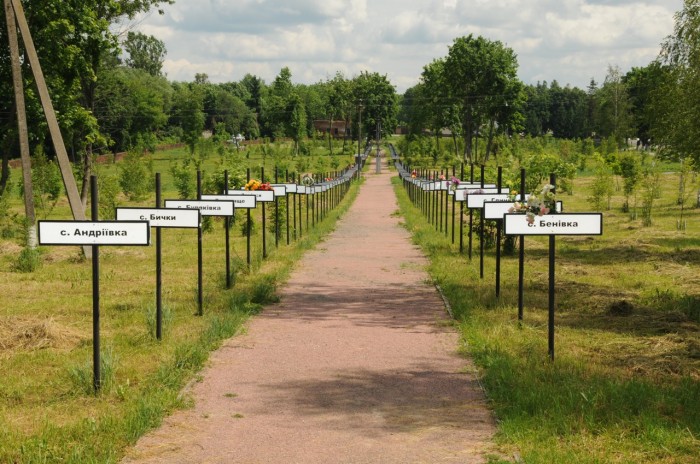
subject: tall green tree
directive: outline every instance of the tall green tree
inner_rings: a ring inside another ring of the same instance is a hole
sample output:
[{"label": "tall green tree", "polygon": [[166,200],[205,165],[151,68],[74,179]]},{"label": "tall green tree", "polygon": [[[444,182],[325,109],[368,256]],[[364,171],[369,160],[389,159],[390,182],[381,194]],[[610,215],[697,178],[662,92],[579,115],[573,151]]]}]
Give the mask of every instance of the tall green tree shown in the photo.
[{"label": "tall green tree", "polygon": [[164,42],[154,37],[138,32],[129,31],[123,46],[124,50],[128,55],[124,63],[129,67],[142,70],[153,76],[161,76],[163,62],[167,52]]},{"label": "tall green tree", "polygon": [[385,75],[364,71],[353,79],[353,94],[358,102],[362,101],[362,133],[371,138],[377,132],[377,126],[381,127],[381,137],[393,133],[397,124],[398,104],[398,98],[395,88]]},{"label": "tall green tree", "polygon": [[98,117],[100,132],[108,137],[111,148],[116,151],[126,151],[139,144],[154,150],[157,136],[166,126],[172,103],[173,88],[164,77],[154,76],[143,70],[118,66],[110,69],[101,71],[95,99],[95,111]]},{"label": "tall green tree", "polygon": [[625,75],[624,80],[627,87],[630,98],[632,109],[634,133],[645,145],[651,137],[651,128],[657,122],[656,113],[653,100],[656,90],[663,87],[664,83],[668,81],[667,68],[659,63],[657,60],[644,67],[634,67]]},{"label": "tall green tree", "polygon": [[[59,119],[59,123],[70,151],[81,156],[83,161],[82,174],[83,182],[81,194],[84,204],[87,200],[89,174],[93,171],[91,162],[94,149],[106,147],[106,139],[100,131],[95,108],[98,77],[103,64],[111,57],[119,53],[119,43],[115,23],[133,19],[137,15],[161,4],[169,4],[174,0],[87,0],[79,1],[48,0],[39,2],[24,2],[26,16]],[[3,48],[0,54],[7,53]]]},{"label": "tall green tree", "polygon": [[602,136],[611,137],[621,146],[626,138],[631,135],[632,122],[631,105],[626,83],[623,78],[624,77],[618,66],[609,66],[607,75],[603,84],[598,93],[599,105],[599,130]]},{"label": "tall green tree", "polygon": [[[519,111],[524,101],[523,85],[517,78],[518,63],[514,51],[500,42],[471,35],[455,39],[445,60],[444,70],[445,82],[451,93],[461,103],[464,144],[464,158],[469,163],[485,163],[490,156],[493,146],[492,142],[498,128],[505,128],[519,124],[520,115]],[[475,151],[475,137],[480,135],[486,137],[486,148],[480,157]]]},{"label": "tall green tree", "polygon": [[652,133],[655,141],[665,154],[676,157],[690,156],[696,163],[700,162],[700,128],[697,123],[700,119],[700,33],[700,0],[685,0],[683,9],[675,15],[674,32],[664,42],[658,61],[668,67],[668,78],[664,80],[664,84],[655,92],[654,105],[658,117]]},{"label": "tall green tree", "polygon": [[181,135],[181,139],[185,142],[189,149],[191,154],[194,154],[195,148],[197,143],[200,139],[205,125],[205,118],[203,98],[201,88],[198,84],[178,83],[174,83],[173,106],[171,116],[171,124],[180,129]]}]

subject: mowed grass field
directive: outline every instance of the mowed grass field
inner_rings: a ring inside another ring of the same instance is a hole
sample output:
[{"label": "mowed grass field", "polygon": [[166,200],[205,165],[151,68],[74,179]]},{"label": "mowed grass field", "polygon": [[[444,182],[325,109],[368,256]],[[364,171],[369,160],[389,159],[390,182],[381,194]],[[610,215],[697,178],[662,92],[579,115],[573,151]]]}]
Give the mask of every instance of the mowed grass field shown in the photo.
[{"label": "mowed grass field", "polygon": [[[661,175],[661,195],[654,203],[651,227],[621,211],[622,192],[611,197],[611,209],[603,212],[603,236],[588,237],[556,237],[556,262],[555,361],[548,357],[548,237],[525,238],[524,305],[523,321],[518,320],[518,261],[517,254],[501,258],[501,298],[495,296],[495,249],[486,249],[483,280],[480,276],[479,242],[475,237],[472,260],[468,259],[466,237],[463,255],[455,245],[412,205],[399,181],[396,186],[406,227],[431,258],[430,275],[447,296],[462,333],[464,353],[473,357],[499,425],[497,440],[504,455],[492,458],[492,462],[565,463],[697,463],[700,455],[700,213],[693,198],[685,205],[686,230],[677,230],[679,174],[670,171]],[[560,195],[566,212],[590,212],[590,188],[594,177],[577,177],[572,195]]]},{"label": "mowed grass field", "polygon": [[[266,232],[268,258],[263,260],[261,207],[252,212],[256,230],[251,239],[251,267],[247,266],[247,241],[240,229],[246,214],[238,212],[230,234],[234,287],[226,290],[224,220],[212,219],[211,230],[203,236],[203,316],[197,316],[197,231],[189,229],[162,229],[164,335],[161,341],[155,339],[155,247],[100,247],[101,346],[103,387],[97,395],[92,388],[92,268],[90,260],[82,259],[79,247],[40,247],[40,266],[33,272],[16,271],[22,248],[17,238],[0,239],[0,462],[43,462],[102,463],[119,461],[125,447],[158,423],[171,410],[187,406],[188,398],[180,392],[187,382],[193,381],[212,349],[241,330],[246,319],[267,304],[276,301],[275,292],[303,252],[321,240],[352,201],[359,185],[354,183],[340,205],[322,221],[311,218],[307,229],[306,202],[302,203],[302,230],[292,228],[289,247],[284,224],[277,246],[273,232]],[[163,173],[163,199],[178,198],[169,166],[186,155],[182,149],[153,154],[153,171]],[[71,218],[66,199],[61,199],[49,218],[67,220]],[[141,202],[129,202],[120,196],[121,206],[153,206],[153,193]],[[12,211],[22,212],[21,199],[14,193],[10,199]],[[204,173],[215,168],[216,156],[201,166]],[[266,177],[274,173],[274,165],[267,159]],[[116,165],[105,165],[99,168],[116,173]],[[254,170],[262,164],[261,160],[248,161]],[[280,209],[280,216],[286,219],[286,211]]]}]

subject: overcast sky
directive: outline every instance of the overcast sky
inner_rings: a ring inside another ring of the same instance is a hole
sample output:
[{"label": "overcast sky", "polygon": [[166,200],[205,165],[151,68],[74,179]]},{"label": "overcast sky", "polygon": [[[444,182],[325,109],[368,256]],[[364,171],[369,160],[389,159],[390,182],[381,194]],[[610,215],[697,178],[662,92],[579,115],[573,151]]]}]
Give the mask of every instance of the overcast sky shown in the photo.
[{"label": "overcast sky", "polygon": [[445,57],[454,39],[470,34],[501,42],[514,50],[518,58],[520,79],[530,85],[542,80],[586,89],[591,78],[602,84],[609,65],[619,66],[623,73],[636,66],[646,66],[657,56],[662,40],[673,31],[673,15],[682,8],[682,0],[314,0],[176,0],[175,4],[162,6],[163,16],[153,12],[139,19],[136,28],[163,41],[168,49],[163,69],[170,81],[192,81],[196,73],[206,73],[212,83],[238,81],[248,72],[270,83],[284,66],[290,67],[293,82],[309,84],[332,78],[338,70],[351,79],[362,71],[385,74],[400,93],[417,84],[424,66],[437,58]]}]

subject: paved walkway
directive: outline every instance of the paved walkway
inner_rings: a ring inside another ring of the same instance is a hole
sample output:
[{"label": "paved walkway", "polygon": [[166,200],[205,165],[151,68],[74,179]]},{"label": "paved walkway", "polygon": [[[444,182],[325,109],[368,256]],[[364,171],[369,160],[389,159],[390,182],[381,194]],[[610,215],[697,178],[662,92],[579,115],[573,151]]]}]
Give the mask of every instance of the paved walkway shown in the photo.
[{"label": "paved walkway", "polygon": [[126,463],[256,463],[264,464],[365,463],[483,463],[496,428],[468,361],[456,355],[458,337],[448,323],[442,301],[422,267],[427,263],[395,216],[397,206],[387,170],[377,176],[372,165],[357,199],[329,237],[299,263],[282,292],[282,303],[268,307],[248,323],[247,334],[231,339],[212,355],[209,367],[203,371],[203,380],[192,388],[195,406],[167,418],[161,428],[143,437],[125,459]]}]

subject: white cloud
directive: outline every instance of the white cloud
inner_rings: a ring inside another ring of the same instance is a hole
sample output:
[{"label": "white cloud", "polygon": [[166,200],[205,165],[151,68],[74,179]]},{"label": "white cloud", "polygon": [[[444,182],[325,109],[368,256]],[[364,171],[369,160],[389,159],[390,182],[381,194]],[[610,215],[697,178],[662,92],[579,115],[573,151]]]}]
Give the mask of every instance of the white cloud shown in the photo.
[{"label": "white cloud", "polygon": [[196,72],[206,72],[213,82],[238,80],[247,73],[255,74],[270,82],[283,66],[290,66],[294,82],[315,83],[341,70],[349,78],[364,70],[386,74],[400,92],[416,84],[424,65],[444,56],[455,38],[472,34],[503,42],[518,54],[520,78],[527,83],[555,80],[584,88],[592,76],[602,82],[609,64],[618,65],[624,73],[633,66],[644,66],[654,59],[663,38],[672,32],[674,12],[682,7],[682,0],[380,0],[370,3],[365,0],[213,0],[177,0],[175,4],[163,6],[166,15],[149,14],[138,27],[143,32],[154,35],[165,42],[168,54],[164,69],[172,80],[192,80]]}]

